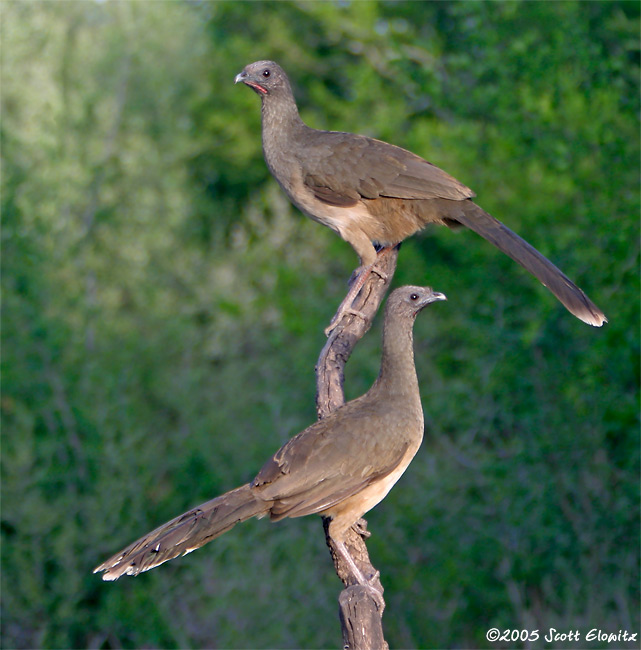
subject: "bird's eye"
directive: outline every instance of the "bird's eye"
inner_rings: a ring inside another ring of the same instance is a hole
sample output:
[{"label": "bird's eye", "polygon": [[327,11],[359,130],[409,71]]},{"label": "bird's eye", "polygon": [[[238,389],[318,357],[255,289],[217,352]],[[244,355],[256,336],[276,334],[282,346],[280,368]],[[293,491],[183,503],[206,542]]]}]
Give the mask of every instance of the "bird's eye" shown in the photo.
[{"label": "bird's eye", "polygon": [[262,73],[263,77],[268,78],[270,75],[271,74],[269,69],[265,69]]},{"label": "bird's eye", "polygon": [[419,295],[416,293],[412,293],[410,296],[410,300],[413,301],[415,301],[419,299]]}]

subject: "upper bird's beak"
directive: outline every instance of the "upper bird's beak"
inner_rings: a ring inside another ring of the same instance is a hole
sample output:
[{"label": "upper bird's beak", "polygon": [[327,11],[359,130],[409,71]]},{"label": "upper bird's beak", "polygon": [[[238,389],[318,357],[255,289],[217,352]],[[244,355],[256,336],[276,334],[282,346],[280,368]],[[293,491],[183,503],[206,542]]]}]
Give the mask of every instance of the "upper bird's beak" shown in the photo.
[{"label": "upper bird's beak", "polygon": [[261,95],[267,95],[268,91],[264,87],[258,83],[254,81],[252,81],[252,77],[244,70],[236,76],[234,81],[235,85],[236,83],[243,82],[250,88],[256,92]]},{"label": "upper bird's beak", "polygon": [[431,290],[431,292],[423,297],[419,304],[416,305],[416,313],[420,312],[428,305],[434,302],[439,301],[443,301],[447,300],[446,295],[440,292],[435,291]]}]

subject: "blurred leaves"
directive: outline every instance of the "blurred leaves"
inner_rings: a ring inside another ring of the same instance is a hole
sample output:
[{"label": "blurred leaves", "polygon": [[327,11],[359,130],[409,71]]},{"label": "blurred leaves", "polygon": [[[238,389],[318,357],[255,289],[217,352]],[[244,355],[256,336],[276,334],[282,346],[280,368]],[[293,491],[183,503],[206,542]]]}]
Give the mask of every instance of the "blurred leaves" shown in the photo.
[{"label": "blurred leaves", "polygon": [[[515,264],[471,233],[437,229],[403,244],[396,283],[430,284],[447,294],[450,302],[421,317],[416,326],[416,356],[426,415],[425,445],[395,490],[370,516],[371,552],[387,590],[386,634],[394,647],[485,647],[488,627],[639,629],[639,463],[638,430],[639,342],[639,4],[634,2],[300,2],[6,2],[2,4],[2,198],[3,644],[7,647],[325,647],[338,643],[337,591],[318,520],[248,523],[195,554],[134,580],[103,584],[90,570],[109,553],[186,508],[251,479],[271,452],[314,419],[314,364],[323,342],[322,331],[343,295],[356,258],[347,245],[291,207],[262,162],[258,98],[232,81],[245,64],[264,57],[278,60],[290,74],[304,119],[313,127],[362,132],[407,147],[458,177],[479,194],[477,201],[559,264],[605,311],[611,323],[597,331],[574,319]],[[375,331],[361,342],[347,368],[346,394],[352,398],[366,390],[378,371],[380,340]]]}]

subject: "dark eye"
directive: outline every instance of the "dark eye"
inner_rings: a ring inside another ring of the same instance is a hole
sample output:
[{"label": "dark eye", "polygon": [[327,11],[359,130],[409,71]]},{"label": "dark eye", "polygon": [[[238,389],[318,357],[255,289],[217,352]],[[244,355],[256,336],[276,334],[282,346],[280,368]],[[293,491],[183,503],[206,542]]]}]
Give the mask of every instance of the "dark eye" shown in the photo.
[{"label": "dark eye", "polygon": [[265,69],[262,74],[264,76],[262,77],[268,78],[270,75],[271,74],[269,69]]},{"label": "dark eye", "polygon": [[413,301],[415,301],[419,299],[419,295],[416,293],[412,293],[410,296],[410,300]]}]

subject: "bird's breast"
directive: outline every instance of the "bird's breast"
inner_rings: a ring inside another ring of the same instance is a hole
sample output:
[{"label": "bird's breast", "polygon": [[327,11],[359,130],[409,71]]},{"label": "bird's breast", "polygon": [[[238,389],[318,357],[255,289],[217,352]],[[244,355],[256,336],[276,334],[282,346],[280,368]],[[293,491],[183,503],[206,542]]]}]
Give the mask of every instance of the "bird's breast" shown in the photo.
[{"label": "bird's breast", "polygon": [[422,439],[418,439],[409,447],[396,468],[385,477],[374,482],[353,496],[344,500],[319,514],[331,517],[332,521],[332,535],[340,539],[347,530],[361,517],[384,499],[394,485],[400,478],[405,471],[418,450]]}]

